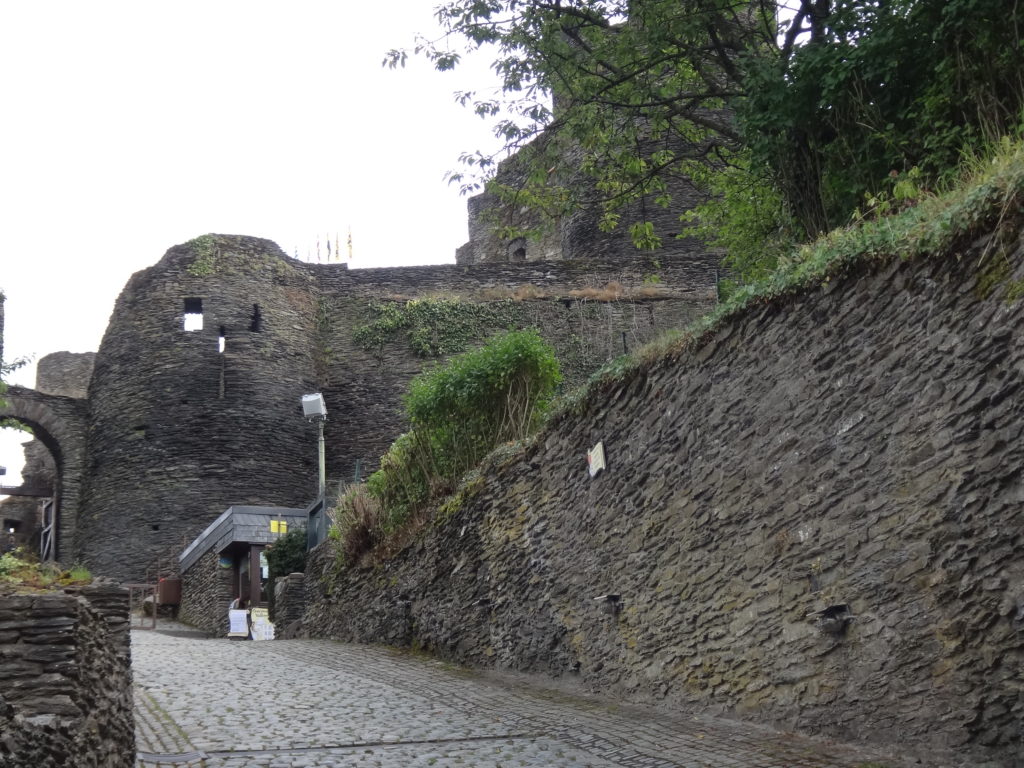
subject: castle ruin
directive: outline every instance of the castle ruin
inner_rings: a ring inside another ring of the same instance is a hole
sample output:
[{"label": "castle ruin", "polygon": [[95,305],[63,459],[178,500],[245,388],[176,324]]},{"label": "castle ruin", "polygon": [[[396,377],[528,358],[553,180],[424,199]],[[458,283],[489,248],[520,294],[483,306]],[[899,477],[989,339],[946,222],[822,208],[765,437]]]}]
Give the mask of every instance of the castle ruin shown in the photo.
[{"label": "castle ruin", "polygon": [[[620,253],[614,258],[349,270],[343,264],[313,265],[290,259],[271,241],[241,236],[207,235],[170,249],[157,264],[132,276],[120,296],[95,359],[53,361],[79,389],[10,387],[3,415],[29,426],[54,458],[59,509],[56,544],[58,558],[125,581],[142,581],[231,505],[306,506],[316,498],[316,430],[301,417],[300,396],[323,391],[330,412],[326,428],[328,489],[368,474],[404,425],[399,400],[409,381],[426,364],[508,328],[536,327],[556,349],[568,387],[578,384],[606,360],[640,346],[666,328],[685,326],[716,302],[717,259],[689,245],[675,258]],[[408,327],[390,327],[386,319],[418,302],[427,319],[408,320]]]}]

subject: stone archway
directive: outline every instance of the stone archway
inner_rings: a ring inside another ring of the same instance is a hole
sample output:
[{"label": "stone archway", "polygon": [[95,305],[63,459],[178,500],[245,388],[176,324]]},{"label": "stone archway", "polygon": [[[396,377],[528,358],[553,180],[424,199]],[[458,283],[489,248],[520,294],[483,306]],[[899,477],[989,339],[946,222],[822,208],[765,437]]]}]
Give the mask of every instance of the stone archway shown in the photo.
[{"label": "stone archway", "polygon": [[57,496],[58,512],[57,535],[57,558],[66,560],[74,554],[74,542],[84,467],[87,406],[86,400],[40,393],[29,388],[12,386],[1,396],[7,405],[0,405],[0,419],[11,419],[31,428],[36,438],[45,445],[55,460],[57,472]]}]

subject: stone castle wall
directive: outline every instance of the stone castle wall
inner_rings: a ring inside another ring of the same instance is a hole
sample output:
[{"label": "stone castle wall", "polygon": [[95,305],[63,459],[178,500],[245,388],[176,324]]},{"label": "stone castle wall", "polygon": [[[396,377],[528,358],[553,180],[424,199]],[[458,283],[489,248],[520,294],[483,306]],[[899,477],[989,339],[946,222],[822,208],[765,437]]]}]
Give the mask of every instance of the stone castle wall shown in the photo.
[{"label": "stone castle wall", "polygon": [[[428,297],[459,297],[464,301],[502,305],[501,320],[490,326],[482,326],[472,343],[481,343],[487,335],[513,327],[535,327],[554,346],[568,387],[576,386],[605,361],[644,344],[667,328],[685,327],[715,303],[715,260],[706,258],[653,265],[648,259],[617,262],[568,262],[509,265],[443,266],[364,270],[316,269],[322,303],[329,321],[324,346],[330,352],[321,386],[330,415],[326,427],[329,476],[333,482],[351,480],[357,460],[365,477],[404,426],[400,402],[410,379],[432,360],[417,355],[402,332],[378,346],[367,350],[355,341],[353,330],[375,319],[372,304]],[[586,288],[603,289],[610,283],[622,286],[621,300],[597,301],[572,294]],[[657,273],[659,283],[644,282]],[[521,300],[509,299],[514,295],[534,297]]]},{"label": "stone castle wall", "polygon": [[[456,250],[456,262],[461,265],[592,259],[614,261],[633,258],[638,254],[629,227],[635,222],[649,222],[663,246],[658,252],[658,259],[674,258],[705,254],[707,246],[693,238],[679,236],[686,231],[679,217],[706,199],[685,175],[665,168],[660,175],[672,202],[668,208],[658,204],[660,194],[647,194],[616,209],[621,221],[613,230],[605,231],[600,227],[605,211],[602,201],[605,196],[596,189],[594,179],[581,171],[582,152],[563,148],[561,166],[566,177],[560,182],[576,202],[574,212],[549,220],[514,199],[504,199],[492,191],[486,191],[470,198],[467,205],[469,240]],[[509,190],[521,189],[526,186],[532,145],[499,163],[494,182]],[[644,156],[666,149],[681,157],[691,154],[693,147],[664,139],[642,141],[637,151]],[[502,236],[502,228],[531,232],[530,236],[510,238]]]},{"label": "stone castle wall", "polygon": [[[36,391],[42,394],[78,398],[85,398],[92,369],[93,353],[79,353],[59,352],[41,357],[37,364]],[[37,551],[39,547],[40,523],[40,499],[33,497],[12,497],[0,501],[0,518],[20,522],[18,533],[9,537],[6,543],[0,542],[0,548],[7,546],[26,546]],[[22,484],[30,487],[53,488],[59,501],[65,494],[59,483],[61,478],[54,453],[40,439],[32,439],[23,443],[25,462],[21,472]],[[73,487],[69,484],[68,492],[73,492]]]},{"label": "stone castle wall", "polygon": [[58,768],[131,768],[135,763],[135,749],[127,590],[107,584],[97,584],[69,593],[7,595],[0,598],[0,763],[11,768],[36,768],[43,765]]},{"label": "stone castle wall", "polygon": [[37,363],[35,389],[41,393],[68,397],[81,398],[87,397],[88,387],[92,374],[95,356],[95,352],[75,353],[61,351],[42,356]]},{"label": "stone castle wall", "polygon": [[[351,478],[358,464],[365,475],[403,428],[399,400],[409,380],[431,360],[417,355],[402,334],[368,349],[355,342],[355,329],[375,319],[375,304],[438,296],[504,306],[500,322],[479,331],[467,344],[481,343],[486,335],[510,327],[536,326],[557,348],[574,383],[608,359],[645,342],[665,328],[685,325],[714,303],[717,271],[713,257],[658,264],[644,257],[618,262],[421,267],[349,271],[341,265],[308,265],[289,259],[271,242],[248,237],[206,236],[171,249],[160,263],[133,276],[119,298],[95,363],[89,391],[87,458],[79,531],[73,554],[96,573],[139,582],[158,560],[181,550],[227,507],[236,504],[305,507],[316,495],[316,428],[301,418],[300,395],[323,391],[329,411],[326,429],[329,487]],[[184,315],[202,312],[202,330],[185,331]],[[614,283],[616,301],[601,302],[587,297],[606,290]]]},{"label": "stone castle wall", "polygon": [[[450,518],[429,528],[385,567],[326,575],[334,565],[330,542],[315,552],[307,572],[309,600],[303,629],[317,636],[423,647],[451,660],[577,677],[587,686],[629,699],[703,707],[842,738],[892,744],[906,751],[1012,767],[1024,752],[1024,703],[1019,690],[1024,661],[1024,475],[1024,404],[1020,397],[1024,365],[1024,304],[974,272],[988,243],[983,240],[968,251],[930,262],[902,263],[832,281],[801,296],[752,307],[700,346],[600,393],[582,416],[565,415],[520,457],[482,472],[482,484]],[[586,450],[603,440],[609,468],[592,480],[587,474]],[[1007,281],[1024,277],[1024,247],[1018,238]]]},{"label": "stone castle wall", "polygon": [[232,568],[220,568],[220,559],[218,553],[210,551],[204,554],[182,575],[182,599],[178,613],[178,619],[190,625],[194,626],[215,637],[225,637],[228,630],[228,609],[234,597],[232,589]]},{"label": "stone castle wall", "polygon": [[[241,237],[220,241],[205,239],[171,249],[159,264],[133,276],[119,298],[96,359],[89,392],[90,424],[81,527],[76,547],[79,556],[94,572],[139,582],[156,559],[180,551],[228,506],[239,504],[304,506],[315,494],[316,446],[297,410],[301,394],[315,390],[310,329],[314,326],[313,282],[269,241]],[[202,312],[203,328],[195,331],[184,330],[184,315],[195,306]]]}]

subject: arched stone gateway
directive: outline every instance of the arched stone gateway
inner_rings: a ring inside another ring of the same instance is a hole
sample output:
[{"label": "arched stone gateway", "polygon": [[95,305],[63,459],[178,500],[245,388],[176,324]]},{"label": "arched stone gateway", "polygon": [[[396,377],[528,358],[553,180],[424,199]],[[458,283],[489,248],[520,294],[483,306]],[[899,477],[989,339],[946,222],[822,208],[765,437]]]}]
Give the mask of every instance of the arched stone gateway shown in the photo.
[{"label": "arched stone gateway", "polygon": [[0,405],[0,419],[12,419],[31,428],[34,434],[51,452],[57,467],[57,558],[67,563],[72,562],[77,554],[74,541],[84,463],[87,416],[87,404],[85,400],[41,393],[29,388],[11,386],[2,397],[7,405]]}]

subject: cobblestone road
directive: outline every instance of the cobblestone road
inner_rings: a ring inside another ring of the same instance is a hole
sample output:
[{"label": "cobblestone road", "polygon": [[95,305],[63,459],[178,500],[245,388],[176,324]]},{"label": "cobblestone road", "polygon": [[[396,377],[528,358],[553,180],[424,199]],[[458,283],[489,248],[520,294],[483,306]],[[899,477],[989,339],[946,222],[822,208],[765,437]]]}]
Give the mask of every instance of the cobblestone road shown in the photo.
[{"label": "cobblestone road", "polygon": [[827,743],[706,716],[670,717],[613,703],[495,679],[436,661],[380,648],[310,640],[251,642],[211,639],[172,624],[156,631],[132,631],[139,768],[162,766],[287,768],[356,766],[368,768],[446,767],[481,768],[538,768],[544,766],[654,768],[826,768],[898,767],[898,762],[845,745]]}]

